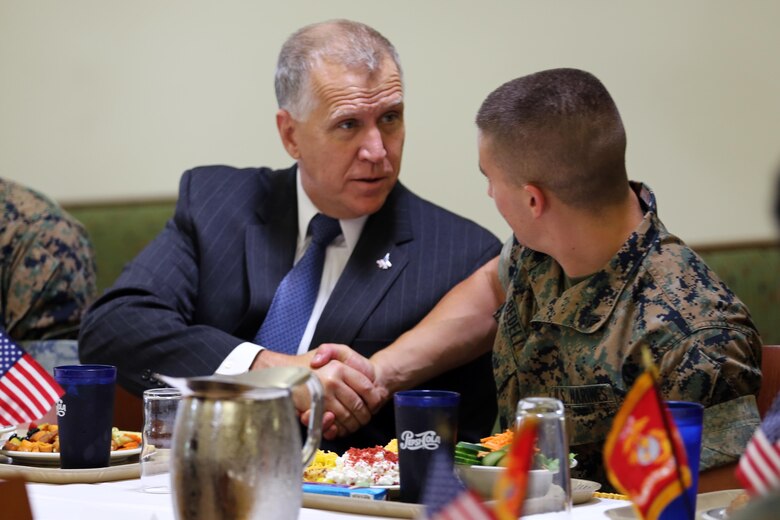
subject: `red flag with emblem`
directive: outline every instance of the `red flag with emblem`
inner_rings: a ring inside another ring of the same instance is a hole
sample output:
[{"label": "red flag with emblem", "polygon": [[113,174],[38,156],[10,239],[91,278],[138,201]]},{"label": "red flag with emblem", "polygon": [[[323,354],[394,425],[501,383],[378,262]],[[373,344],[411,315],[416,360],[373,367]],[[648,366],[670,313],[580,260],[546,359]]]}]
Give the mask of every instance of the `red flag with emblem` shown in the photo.
[{"label": "red flag with emblem", "polygon": [[516,520],[520,516],[527,489],[529,472],[531,468],[538,426],[537,421],[534,417],[526,417],[513,437],[513,440],[507,455],[508,459],[507,468],[497,480],[494,495],[496,502],[495,509],[496,517],[500,520]]},{"label": "red flag with emblem", "polygon": [[604,460],[610,482],[619,490],[630,497],[637,513],[644,519],[656,520],[666,506],[684,492],[684,488],[691,486],[691,477],[682,440],[668,411],[664,408],[656,387],[651,371],[646,371],[635,382],[613,423],[604,448]]}]

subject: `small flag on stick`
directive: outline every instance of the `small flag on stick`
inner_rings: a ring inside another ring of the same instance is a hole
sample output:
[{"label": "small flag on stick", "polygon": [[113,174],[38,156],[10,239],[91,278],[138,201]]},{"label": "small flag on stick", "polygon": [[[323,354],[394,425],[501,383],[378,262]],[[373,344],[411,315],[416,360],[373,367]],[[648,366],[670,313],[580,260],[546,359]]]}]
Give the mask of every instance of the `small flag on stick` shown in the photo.
[{"label": "small flag on stick", "polygon": [[421,516],[421,520],[496,520],[493,512],[485,506],[479,497],[472,491],[466,488],[455,475],[452,456],[445,451],[440,449],[433,454],[432,464],[428,472],[424,488],[423,501],[426,507],[425,513]]},{"label": "small flag on stick", "polygon": [[495,494],[496,504],[495,509],[496,517],[500,520],[516,520],[520,516],[528,485],[528,476],[532,464],[538,424],[537,418],[531,417],[526,417],[515,434],[507,456],[508,460],[507,469],[499,478],[496,483]]},{"label": "small flag on stick", "polygon": [[736,471],[736,475],[750,495],[764,495],[774,491],[780,490],[780,393],[775,399],[760,426],[754,434],[740,460]]},{"label": "small flag on stick", "polygon": [[683,442],[669,413],[662,402],[656,383],[656,370],[646,350],[646,371],[635,381],[615,419],[608,435],[604,449],[604,460],[610,482],[621,492],[629,496],[638,515],[645,520],[656,520],[665,507],[684,492],[691,484],[691,475]]},{"label": "small flag on stick", "polygon": [[18,424],[34,421],[45,415],[64,392],[54,379],[30,356],[11,340],[4,330],[0,329],[0,426],[14,426]]}]

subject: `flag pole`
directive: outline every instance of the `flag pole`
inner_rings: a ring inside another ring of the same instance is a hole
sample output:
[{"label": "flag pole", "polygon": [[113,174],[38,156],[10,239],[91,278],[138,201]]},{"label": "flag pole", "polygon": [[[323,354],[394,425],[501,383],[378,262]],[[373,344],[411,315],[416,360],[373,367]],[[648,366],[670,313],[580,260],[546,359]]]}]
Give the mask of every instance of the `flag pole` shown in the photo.
[{"label": "flag pole", "polygon": [[[646,371],[650,374],[654,390],[655,399],[662,412],[661,416],[665,432],[670,443],[671,451],[674,462],[677,479],[681,487],[687,514],[689,518],[693,518],[695,513],[695,508],[690,502],[680,467],[676,444],[672,439],[672,434],[668,416],[664,402],[661,398],[660,388],[658,384],[658,379],[659,375],[656,367],[654,363],[648,347],[644,346],[642,349],[642,359]],[[697,467],[694,471],[698,471]]]}]

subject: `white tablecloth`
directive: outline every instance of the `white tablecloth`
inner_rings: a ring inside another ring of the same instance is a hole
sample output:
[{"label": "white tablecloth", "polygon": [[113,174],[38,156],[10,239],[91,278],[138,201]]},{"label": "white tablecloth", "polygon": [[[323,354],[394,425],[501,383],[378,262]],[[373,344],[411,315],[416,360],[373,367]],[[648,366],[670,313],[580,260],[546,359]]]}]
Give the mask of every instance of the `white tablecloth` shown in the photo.
[{"label": "white tablecloth", "polygon": [[[174,520],[171,496],[166,494],[158,495],[145,493],[140,490],[140,480],[128,480],[96,484],[67,484],[63,485],[30,483],[26,485],[35,520]],[[611,508],[625,506],[628,502],[603,499],[595,499],[586,504],[574,506],[572,520],[605,519],[604,511]],[[334,512],[303,508],[298,520],[383,520],[377,517]]]}]

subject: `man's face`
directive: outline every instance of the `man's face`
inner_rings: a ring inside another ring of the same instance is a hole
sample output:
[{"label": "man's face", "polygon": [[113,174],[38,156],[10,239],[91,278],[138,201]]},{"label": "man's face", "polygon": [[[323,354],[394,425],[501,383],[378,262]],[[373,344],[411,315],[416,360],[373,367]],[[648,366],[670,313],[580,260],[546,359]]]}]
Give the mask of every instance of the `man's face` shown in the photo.
[{"label": "man's face", "polygon": [[381,68],[370,75],[367,71],[351,70],[339,65],[323,63],[313,69],[310,76],[313,107],[305,121],[295,121],[286,110],[280,110],[277,116],[277,124],[285,147],[292,157],[298,161],[303,188],[319,210],[331,217],[346,219],[372,214],[381,208],[398,179],[405,133],[403,118],[403,94],[400,74],[391,59],[385,59]]},{"label": "man's face", "polygon": [[526,205],[527,194],[522,189],[497,162],[495,149],[489,136],[485,136],[480,132],[478,140],[479,160],[479,168],[488,181],[488,194],[493,200],[500,214],[509,225],[518,241],[526,246],[533,242],[531,235],[532,229],[532,220]]}]

